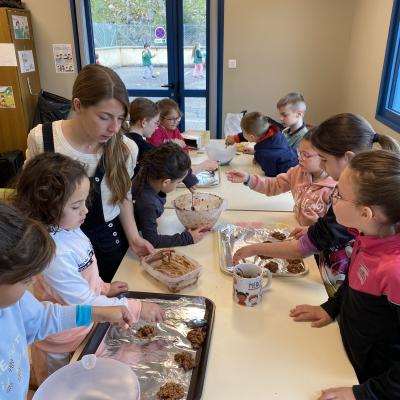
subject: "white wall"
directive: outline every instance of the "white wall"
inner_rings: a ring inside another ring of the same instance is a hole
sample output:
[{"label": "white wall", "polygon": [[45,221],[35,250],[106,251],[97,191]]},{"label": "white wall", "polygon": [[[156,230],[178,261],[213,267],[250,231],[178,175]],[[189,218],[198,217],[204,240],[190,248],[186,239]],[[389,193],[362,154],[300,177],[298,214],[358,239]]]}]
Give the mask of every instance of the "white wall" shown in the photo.
[{"label": "white wall", "polygon": [[72,88],[77,73],[56,73],[54,64],[52,44],[71,44],[73,49],[73,55],[76,69],[76,59],[70,9],[70,2],[67,0],[24,0],[25,7],[31,11],[31,15],[40,76],[42,87],[45,90],[67,98],[71,98]]},{"label": "white wall", "polygon": [[[247,0],[244,8],[242,0],[225,0],[224,99],[224,112],[237,112],[243,109],[260,111],[272,116],[276,116],[276,101],[289,91],[300,91],[304,94],[308,107],[306,120],[314,124],[333,114],[344,110],[344,78],[349,47],[349,39],[355,4],[353,0],[304,0],[300,1],[288,0]],[[227,69],[228,59],[237,59],[238,69]]]},{"label": "white wall", "polygon": [[393,2],[392,0],[356,0],[354,17],[351,31],[349,52],[347,60],[347,69],[345,77],[345,108],[352,111],[360,114],[367,118],[378,132],[388,134],[399,140],[400,136],[398,133],[376,120],[375,115],[379,90],[384,59],[387,41]]}]

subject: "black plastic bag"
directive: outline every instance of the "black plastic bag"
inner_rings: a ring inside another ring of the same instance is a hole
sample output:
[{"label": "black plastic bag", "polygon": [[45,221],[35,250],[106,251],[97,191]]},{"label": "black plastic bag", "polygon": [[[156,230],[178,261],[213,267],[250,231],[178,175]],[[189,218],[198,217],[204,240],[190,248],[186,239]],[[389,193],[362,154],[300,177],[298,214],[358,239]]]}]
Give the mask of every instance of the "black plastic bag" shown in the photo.
[{"label": "black plastic bag", "polygon": [[0,7],[16,8],[23,9],[26,7],[22,4],[22,0],[0,0]]},{"label": "black plastic bag", "polygon": [[33,120],[32,127],[33,127],[41,123],[41,124],[58,120],[67,119],[72,105],[71,101],[63,97],[44,91],[42,91],[38,98],[37,106]]}]

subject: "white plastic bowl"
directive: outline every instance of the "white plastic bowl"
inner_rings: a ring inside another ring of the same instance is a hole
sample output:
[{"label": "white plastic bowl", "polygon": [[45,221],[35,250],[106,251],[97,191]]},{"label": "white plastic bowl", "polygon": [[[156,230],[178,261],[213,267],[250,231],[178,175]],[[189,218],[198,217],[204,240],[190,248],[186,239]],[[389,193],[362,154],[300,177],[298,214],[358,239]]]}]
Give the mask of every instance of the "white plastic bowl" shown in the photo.
[{"label": "white plastic bowl", "polygon": [[124,400],[128,399],[136,400],[140,400],[140,388],[137,376],[129,366],[113,359],[99,358],[92,356],[95,359],[87,365],[83,360],[65,366],[55,372],[46,379],[35,393],[33,400],[63,399],[76,400],[91,400],[95,399],[114,400]]},{"label": "white plastic bowl", "polygon": [[192,194],[185,194],[178,197],[174,200],[174,205],[177,216],[181,223],[188,229],[196,229],[203,226],[207,229],[211,229],[217,221],[224,208],[224,199],[213,194],[207,193],[202,193],[198,192],[193,194],[193,198],[194,210],[192,210]]},{"label": "white plastic bowl", "polygon": [[235,155],[236,151],[236,145],[227,146],[222,143],[211,143],[206,146],[206,151],[209,159],[216,161],[221,165],[228,165]]}]

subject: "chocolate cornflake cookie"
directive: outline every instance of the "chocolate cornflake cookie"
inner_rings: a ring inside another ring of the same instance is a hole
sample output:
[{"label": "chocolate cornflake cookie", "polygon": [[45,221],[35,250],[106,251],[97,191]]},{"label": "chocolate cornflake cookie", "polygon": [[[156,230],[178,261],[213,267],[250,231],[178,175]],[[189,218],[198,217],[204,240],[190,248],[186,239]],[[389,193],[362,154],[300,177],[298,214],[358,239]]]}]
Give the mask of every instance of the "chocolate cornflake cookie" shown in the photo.
[{"label": "chocolate cornflake cookie", "polygon": [[292,264],[288,264],[286,268],[287,268],[288,272],[295,274],[297,274],[305,271],[305,268],[303,264],[301,263],[296,263],[298,264],[293,263]]},{"label": "chocolate cornflake cookie", "polygon": [[178,364],[178,365],[186,371],[187,371],[194,368],[195,366],[195,361],[191,353],[184,351],[183,352],[175,354],[174,359]]},{"label": "chocolate cornflake cookie", "polygon": [[290,264],[300,264],[304,261],[301,259],[286,259],[287,263]]},{"label": "chocolate cornflake cookie", "polygon": [[286,239],[287,237],[284,233],[277,231],[275,231],[271,233],[271,237],[272,237],[278,240],[282,240],[281,241]]},{"label": "chocolate cornflake cookie", "polygon": [[156,331],[154,327],[150,325],[145,325],[140,328],[137,331],[135,336],[141,338],[149,339],[154,337],[156,335]]},{"label": "chocolate cornflake cookie", "polygon": [[174,382],[168,382],[161,386],[160,388],[156,395],[158,400],[178,400],[183,398],[184,396],[184,389],[182,385]]},{"label": "chocolate cornflake cookie", "polygon": [[190,330],[187,335],[187,339],[191,342],[193,350],[194,349],[199,349],[204,341],[206,336],[206,332],[201,328],[197,328]]},{"label": "chocolate cornflake cookie", "polygon": [[278,263],[274,261],[269,261],[263,266],[268,269],[273,273],[276,273],[278,271],[279,267]]}]

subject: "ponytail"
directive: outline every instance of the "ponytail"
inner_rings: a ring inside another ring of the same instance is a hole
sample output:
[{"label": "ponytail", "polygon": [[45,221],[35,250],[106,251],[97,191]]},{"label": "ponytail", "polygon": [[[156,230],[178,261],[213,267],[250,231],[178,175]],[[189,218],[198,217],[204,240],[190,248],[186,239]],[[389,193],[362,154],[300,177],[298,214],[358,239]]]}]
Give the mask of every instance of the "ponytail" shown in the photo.
[{"label": "ponytail", "polygon": [[326,120],[316,127],[311,136],[311,143],[317,149],[336,157],[342,157],[348,151],[356,153],[371,149],[375,142],[379,144],[383,149],[396,152],[400,152],[400,148],[397,142],[387,135],[376,134],[369,122],[361,116],[353,113],[338,114]]}]

